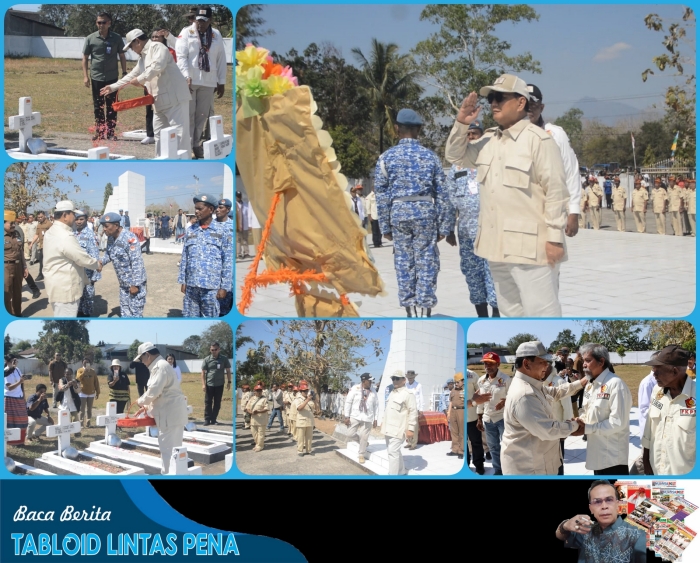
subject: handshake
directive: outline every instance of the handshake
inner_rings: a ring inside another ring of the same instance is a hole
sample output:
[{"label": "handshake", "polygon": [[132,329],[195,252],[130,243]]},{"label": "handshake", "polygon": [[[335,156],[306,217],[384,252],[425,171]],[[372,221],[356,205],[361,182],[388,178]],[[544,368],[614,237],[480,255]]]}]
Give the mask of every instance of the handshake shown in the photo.
[{"label": "handshake", "polygon": [[570,436],[580,436],[585,434],[585,422],[579,417],[571,419],[571,420],[577,422],[578,424],[578,429],[571,433]]}]

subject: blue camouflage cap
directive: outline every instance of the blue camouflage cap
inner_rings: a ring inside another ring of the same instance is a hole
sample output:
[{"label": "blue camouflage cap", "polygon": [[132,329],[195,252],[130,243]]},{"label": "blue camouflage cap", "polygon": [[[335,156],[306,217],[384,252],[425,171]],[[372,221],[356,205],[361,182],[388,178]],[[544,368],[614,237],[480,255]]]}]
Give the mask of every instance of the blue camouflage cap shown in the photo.
[{"label": "blue camouflage cap", "polygon": [[446,384],[450,384],[450,383],[454,384],[454,379],[451,378],[447,380]]},{"label": "blue camouflage cap", "polygon": [[419,126],[424,124],[421,118],[414,110],[408,109],[401,109],[398,113],[396,120],[396,123],[409,126]]},{"label": "blue camouflage cap", "polygon": [[218,201],[218,205],[224,205],[225,207],[232,208],[232,203],[229,199],[223,198]]},{"label": "blue camouflage cap", "polygon": [[210,194],[201,194],[193,198],[193,201],[195,204],[201,202],[211,206],[215,208],[217,206],[218,198],[216,198]]},{"label": "blue camouflage cap", "polygon": [[104,215],[100,218],[100,222],[101,224],[112,223],[120,223],[121,221],[121,216],[117,213],[113,212],[109,212]]},{"label": "blue camouflage cap", "polygon": [[74,212],[76,218],[83,216],[86,216],[86,214],[84,211],[77,209]]},{"label": "blue camouflage cap", "polygon": [[468,130],[474,129],[478,129],[482,131],[483,133],[483,127],[480,121],[474,121],[469,125]]}]

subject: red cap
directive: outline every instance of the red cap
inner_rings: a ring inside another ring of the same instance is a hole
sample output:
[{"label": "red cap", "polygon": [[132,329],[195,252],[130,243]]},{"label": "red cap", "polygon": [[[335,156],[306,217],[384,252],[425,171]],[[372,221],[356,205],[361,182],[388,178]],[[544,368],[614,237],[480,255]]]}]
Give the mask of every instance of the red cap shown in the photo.
[{"label": "red cap", "polygon": [[488,362],[500,364],[501,363],[499,355],[493,352],[488,352],[483,355],[482,360],[484,363]]},{"label": "red cap", "polygon": [[259,383],[254,387],[254,390],[263,390],[263,386]]},{"label": "red cap", "polygon": [[296,386],[293,386],[293,390],[292,388],[293,391],[297,391],[300,389]]},{"label": "red cap", "polygon": [[299,384],[299,388],[297,388],[301,391],[310,389],[309,388],[308,385],[306,381],[302,380]]}]

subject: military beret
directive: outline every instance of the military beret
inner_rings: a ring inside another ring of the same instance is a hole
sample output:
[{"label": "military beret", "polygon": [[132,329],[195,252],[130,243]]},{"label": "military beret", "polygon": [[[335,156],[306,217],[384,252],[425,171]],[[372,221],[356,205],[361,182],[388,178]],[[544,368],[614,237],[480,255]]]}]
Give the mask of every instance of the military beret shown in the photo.
[{"label": "military beret", "polygon": [[101,224],[112,223],[120,223],[121,221],[121,216],[117,213],[113,212],[109,212],[104,215],[100,218],[100,222]]},{"label": "military beret", "polygon": [[230,208],[232,207],[232,203],[229,199],[223,198],[218,201],[218,205],[223,205],[226,207]]},{"label": "military beret", "polygon": [[418,126],[423,125],[423,122],[419,115],[413,110],[409,109],[401,109],[398,113],[396,120],[396,123],[403,125],[412,126]]},{"label": "military beret", "polygon": [[201,194],[193,198],[193,201],[195,204],[201,202],[211,206],[215,208],[217,204],[218,199],[209,194]]},{"label": "military beret", "polygon": [[75,215],[77,219],[77,217],[86,216],[86,214],[84,211],[77,209],[79,210],[75,210]]}]

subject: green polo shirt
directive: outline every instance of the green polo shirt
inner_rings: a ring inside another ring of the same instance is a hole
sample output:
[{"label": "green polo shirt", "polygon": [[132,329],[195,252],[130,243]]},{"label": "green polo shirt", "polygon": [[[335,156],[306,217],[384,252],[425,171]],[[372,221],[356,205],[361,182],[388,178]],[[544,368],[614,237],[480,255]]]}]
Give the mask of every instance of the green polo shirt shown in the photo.
[{"label": "green polo shirt", "polygon": [[205,382],[207,386],[216,387],[225,385],[225,370],[231,367],[229,360],[222,354],[220,352],[218,357],[214,358],[211,354],[203,359],[202,370],[205,374]]},{"label": "green polo shirt", "polygon": [[117,81],[119,77],[119,53],[124,53],[124,44],[120,35],[109,30],[107,38],[103,38],[98,32],[93,33],[86,37],[83,49],[83,54],[88,56],[91,60],[90,65],[90,75],[93,80],[101,82]]}]

